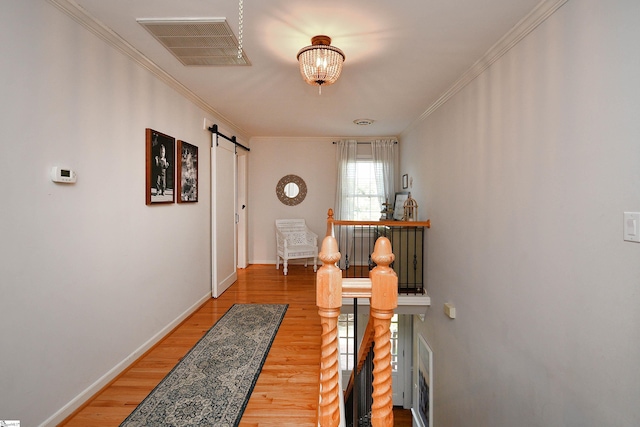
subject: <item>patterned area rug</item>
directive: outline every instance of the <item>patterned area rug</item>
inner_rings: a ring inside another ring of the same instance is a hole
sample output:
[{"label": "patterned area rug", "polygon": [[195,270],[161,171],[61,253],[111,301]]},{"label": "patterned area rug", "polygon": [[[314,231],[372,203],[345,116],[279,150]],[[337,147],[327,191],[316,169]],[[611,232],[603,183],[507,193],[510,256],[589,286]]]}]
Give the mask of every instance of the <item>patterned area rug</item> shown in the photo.
[{"label": "patterned area rug", "polygon": [[238,425],[275,336],[289,305],[253,304],[236,304],[219,320],[120,426],[122,427],[157,426],[206,426],[229,427]]}]

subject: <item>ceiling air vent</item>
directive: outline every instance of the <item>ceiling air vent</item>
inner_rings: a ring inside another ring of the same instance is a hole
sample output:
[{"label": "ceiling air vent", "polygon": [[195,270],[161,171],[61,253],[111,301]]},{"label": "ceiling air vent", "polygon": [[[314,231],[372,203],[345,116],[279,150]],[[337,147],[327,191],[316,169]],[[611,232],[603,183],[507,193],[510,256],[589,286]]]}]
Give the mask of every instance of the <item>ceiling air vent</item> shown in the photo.
[{"label": "ceiling air vent", "polygon": [[360,118],[362,119],[357,119],[353,121],[356,125],[363,126],[365,126],[373,124],[374,120],[365,118]]},{"label": "ceiling air vent", "polygon": [[168,20],[140,19],[136,20],[148,31],[185,66],[215,66],[238,65],[251,65],[243,49],[242,57],[238,59],[238,42],[230,27],[224,18],[214,18],[210,19],[172,19]]}]

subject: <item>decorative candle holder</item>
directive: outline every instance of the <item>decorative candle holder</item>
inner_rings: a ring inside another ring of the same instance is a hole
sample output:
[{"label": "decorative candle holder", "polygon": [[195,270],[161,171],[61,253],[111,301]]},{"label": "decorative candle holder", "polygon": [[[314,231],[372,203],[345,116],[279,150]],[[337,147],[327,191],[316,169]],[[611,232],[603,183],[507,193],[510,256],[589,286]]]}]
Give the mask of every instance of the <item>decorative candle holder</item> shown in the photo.
[{"label": "decorative candle holder", "polygon": [[411,198],[411,193],[409,193],[408,197],[403,206],[404,210],[403,221],[416,221],[418,216],[418,205],[415,199]]}]

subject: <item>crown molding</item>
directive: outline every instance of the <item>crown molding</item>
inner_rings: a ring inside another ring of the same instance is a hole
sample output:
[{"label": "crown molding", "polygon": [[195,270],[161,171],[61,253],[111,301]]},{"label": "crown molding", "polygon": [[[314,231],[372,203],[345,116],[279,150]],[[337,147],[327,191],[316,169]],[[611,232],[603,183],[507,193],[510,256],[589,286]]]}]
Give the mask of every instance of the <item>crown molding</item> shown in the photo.
[{"label": "crown molding", "polygon": [[[155,75],[155,76],[206,112],[219,119],[238,136],[246,136],[246,132],[229,120],[189,89],[106,26],[94,18],[83,8],[73,0],[46,0],[90,31]],[[561,7],[569,0],[548,0],[542,2],[517,24],[464,73],[461,77],[401,133],[405,133],[423,121],[493,64]]]},{"label": "crown molding", "polygon": [[521,20],[497,42],[475,63],[446,91],[433,103],[429,106],[427,110],[411,124],[402,133],[406,132],[414,127],[419,123],[423,121],[487,69],[545,21],[569,0],[548,0],[542,2],[526,16]]},{"label": "crown molding", "polygon": [[136,62],[150,72],[167,85],[175,90],[187,99],[206,112],[219,119],[224,127],[228,128],[240,138],[246,139],[246,132],[232,122],[206,102],[135,48],[125,40],[105,25],[90,15],[91,14],[73,0],[46,0],[50,3],[110,45]]}]

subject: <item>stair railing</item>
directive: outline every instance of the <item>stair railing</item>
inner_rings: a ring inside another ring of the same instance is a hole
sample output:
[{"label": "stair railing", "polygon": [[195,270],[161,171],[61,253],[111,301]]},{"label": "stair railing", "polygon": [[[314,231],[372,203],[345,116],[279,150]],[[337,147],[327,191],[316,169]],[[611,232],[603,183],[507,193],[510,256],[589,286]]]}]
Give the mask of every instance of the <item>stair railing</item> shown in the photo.
[{"label": "stair railing", "polygon": [[400,294],[425,294],[425,289],[423,273],[424,269],[423,261],[425,230],[431,227],[431,220],[420,221],[371,220],[367,221],[357,220],[338,220],[333,218],[334,211],[329,208],[327,222],[327,234],[336,237],[341,257],[338,266],[343,272],[343,277],[368,277],[370,270],[376,265],[371,256],[374,244],[378,237],[383,236],[390,240],[395,259],[391,266],[398,276],[398,289]]},{"label": "stair railing", "polygon": [[[373,381],[373,363],[374,353],[373,348],[374,332],[372,323],[369,322],[362,338],[362,341],[354,362],[354,368],[351,372],[350,378],[344,394],[345,400],[345,409],[347,422],[345,427],[354,427],[367,426],[371,425]],[[357,346],[357,342],[353,345]]]},{"label": "stair railing", "polygon": [[393,427],[391,345],[391,319],[397,306],[398,294],[397,275],[390,266],[394,259],[390,242],[386,237],[380,237],[376,242],[371,256],[376,266],[369,274],[369,278],[348,279],[342,277],[342,271],[335,265],[340,259],[337,242],[333,234],[332,223],[328,222],[327,235],[324,239],[319,257],[323,263],[318,271],[316,281],[316,298],[322,325],[320,381],[320,399],[318,408],[318,422],[320,427],[336,427],[340,425],[340,405],[343,395],[339,385],[339,377],[338,319],[343,298],[370,298],[370,313],[368,330],[373,331],[373,379],[371,413],[371,426],[376,427]]}]

